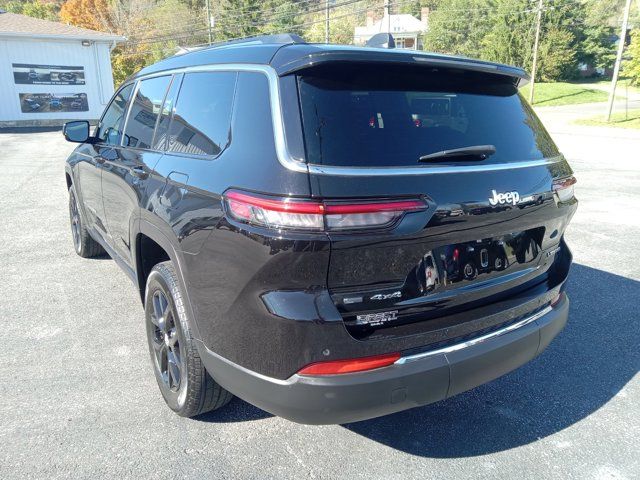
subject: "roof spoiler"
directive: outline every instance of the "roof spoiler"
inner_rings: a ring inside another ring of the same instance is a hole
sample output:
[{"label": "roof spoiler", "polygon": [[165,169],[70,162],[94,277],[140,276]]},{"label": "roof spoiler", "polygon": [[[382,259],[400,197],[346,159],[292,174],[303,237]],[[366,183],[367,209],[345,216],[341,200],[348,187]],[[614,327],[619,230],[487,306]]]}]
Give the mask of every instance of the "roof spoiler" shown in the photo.
[{"label": "roof spoiler", "polygon": [[365,47],[380,48],[384,48],[391,49],[395,48],[395,41],[393,37],[390,33],[379,33],[372,36],[369,40],[365,42]]},{"label": "roof spoiler", "polygon": [[402,65],[431,68],[447,68],[473,71],[510,78],[516,87],[521,87],[529,82],[530,76],[522,68],[469,58],[402,49],[377,49],[366,47],[336,47],[321,45],[308,44],[301,45],[296,49],[283,48],[273,58],[271,64],[279,76],[283,76],[333,63],[349,63],[380,64],[383,69],[385,64]]}]

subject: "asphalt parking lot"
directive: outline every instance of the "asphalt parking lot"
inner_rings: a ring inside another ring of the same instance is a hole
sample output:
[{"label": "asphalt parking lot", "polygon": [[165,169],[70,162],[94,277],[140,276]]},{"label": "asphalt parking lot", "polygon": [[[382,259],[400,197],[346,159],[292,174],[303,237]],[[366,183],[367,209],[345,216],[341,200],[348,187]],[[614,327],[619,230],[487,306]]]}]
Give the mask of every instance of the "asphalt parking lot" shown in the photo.
[{"label": "asphalt parking lot", "polygon": [[69,229],[63,163],[72,145],[64,142],[59,132],[23,133],[0,132],[0,186],[4,192],[0,206],[0,317],[4,332],[0,370],[0,478],[385,478],[517,478],[640,479],[640,316],[640,135],[634,132],[565,125],[556,111],[546,109],[541,115],[576,172],[581,205],[566,236],[575,260],[568,288],[571,304],[570,324],[543,355],[524,367],[489,384],[443,402],[370,421],[340,426],[304,426],[276,418],[236,398],[226,409],[193,420],[178,418],[164,406],[151,370],[145,338],[142,307],[136,291],[124,273],[109,259],[85,260],[74,254]]}]

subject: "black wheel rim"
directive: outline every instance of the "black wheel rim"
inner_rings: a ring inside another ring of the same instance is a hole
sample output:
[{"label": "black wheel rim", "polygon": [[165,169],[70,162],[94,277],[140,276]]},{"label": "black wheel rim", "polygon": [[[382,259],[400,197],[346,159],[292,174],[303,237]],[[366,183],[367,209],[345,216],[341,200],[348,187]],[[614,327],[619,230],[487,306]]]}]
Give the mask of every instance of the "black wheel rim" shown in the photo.
[{"label": "black wheel rim", "polygon": [[152,300],[153,310],[151,313],[151,323],[153,324],[152,345],[155,362],[161,378],[165,386],[170,390],[176,392],[179,390],[182,376],[182,361],[178,331],[176,325],[174,313],[165,294],[159,290],[154,292]]},{"label": "black wheel rim", "polygon": [[75,198],[72,192],[70,200],[70,220],[73,240],[75,249],[78,251],[80,250],[80,246],[81,240],[80,238],[81,222],[77,204]]}]

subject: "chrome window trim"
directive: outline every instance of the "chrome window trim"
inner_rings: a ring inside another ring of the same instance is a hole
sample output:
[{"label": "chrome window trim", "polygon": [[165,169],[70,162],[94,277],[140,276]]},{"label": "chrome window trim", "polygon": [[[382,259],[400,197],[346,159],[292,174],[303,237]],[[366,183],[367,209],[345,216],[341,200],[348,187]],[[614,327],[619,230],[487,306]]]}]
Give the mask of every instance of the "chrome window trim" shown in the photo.
[{"label": "chrome window trim", "polygon": [[[124,139],[125,133],[127,129],[132,108],[134,102],[141,84],[141,79],[136,79],[134,85],[127,107],[127,111],[125,117],[125,121],[124,121],[119,145],[114,145],[114,146],[124,147],[123,143]],[[126,146],[130,149],[131,147]]]},{"label": "chrome window trim", "polygon": [[304,173],[308,173],[309,170],[306,163],[301,160],[294,159],[289,152],[285,140],[284,125],[281,107],[278,76],[273,68],[267,65],[237,64],[220,64],[218,65],[204,65],[185,67],[157,72],[139,77],[137,80],[143,80],[149,78],[171,74],[180,73],[217,72],[223,71],[242,72],[256,72],[264,74],[268,80],[274,136],[274,140],[278,161],[286,168],[292,171]]},{"label": "chrome window trim", "polygon": [[553,307],[550,305],[540,311],[526,318],[500,329],[472,339],[445,347],[403,357],[396,361],[394,364],[401,365],[409,363],[433,356],[450,353],[468,348],[519,329],[533,322],[552,311]]},{"label": "chrome window trim", "polygon": [[351,167],[327,166],[316,164],[307,164],[301,159],[294,158],[289,152],[286,144],[278,76],[274,68],[268,65],[246,64],[231,64],[202,65],[165,70],[144,75],[136,78],[137,82],[149,78],[179,73],[189,73],[219,71],[256,72],[264,74],[268,80],[274,136],[277,157],[280,164],[291,171],[320,175],[360,177],[453,174],[498,171],[541,166],[545,166],[563,161],[564,157],[560,155],[543,159],[500,164],[479,164],[459,166],[432,166],[418,165],[414,167]]},{"label": "chrome window trim", "polygon": [[458,166],[426,166],[404,167],[352,167],[326,166],[315,164],[308,164],[309,173],[324,175],[345,176],[379,176],[402,175],[426,175],[449,174],[471,173],[508,170],[541,166],[545,166],[563,161],[564,157],[561,155],[556,156],[543,159],[527,161],[517,161],[512,163],[496,164],[478,164]]}]

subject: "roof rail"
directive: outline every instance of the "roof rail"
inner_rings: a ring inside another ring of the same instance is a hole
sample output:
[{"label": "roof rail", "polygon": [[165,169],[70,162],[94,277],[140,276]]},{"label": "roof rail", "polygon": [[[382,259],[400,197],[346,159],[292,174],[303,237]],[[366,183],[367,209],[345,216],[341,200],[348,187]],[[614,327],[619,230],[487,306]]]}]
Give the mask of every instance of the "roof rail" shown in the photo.
[{"label": "roof rail", "polygon": [[266,44],[277,45],[298,44],[302,44],[306,43],[301,37],[295,34],[287,33],[282,34],[260,35],[213,43],[208,46],[203,47],[206,48],[216,48],[234,45],[247,44]]}]

